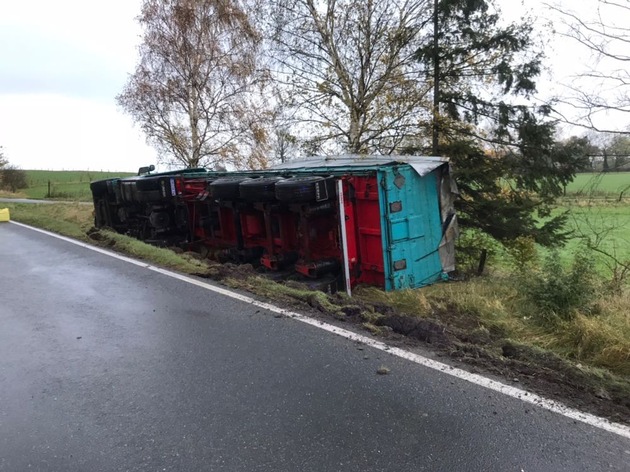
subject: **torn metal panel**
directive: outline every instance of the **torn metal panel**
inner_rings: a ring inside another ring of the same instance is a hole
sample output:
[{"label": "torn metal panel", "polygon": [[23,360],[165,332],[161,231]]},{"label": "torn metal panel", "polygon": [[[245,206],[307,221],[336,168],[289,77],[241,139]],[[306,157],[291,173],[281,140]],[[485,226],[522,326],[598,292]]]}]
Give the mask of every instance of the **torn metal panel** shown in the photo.
[{"label": "torn metal panel", "polygon": [[459,231],[457,217],[454,204],[459,195],[458,189],[454,180],[450,174],[448,166],[444,166],[440,171],[439,182],[439,189],[440,209],[442,224],[442,239],[439,246],[439,253],[444,273],[455,271],[455,243],[459,235]]}]

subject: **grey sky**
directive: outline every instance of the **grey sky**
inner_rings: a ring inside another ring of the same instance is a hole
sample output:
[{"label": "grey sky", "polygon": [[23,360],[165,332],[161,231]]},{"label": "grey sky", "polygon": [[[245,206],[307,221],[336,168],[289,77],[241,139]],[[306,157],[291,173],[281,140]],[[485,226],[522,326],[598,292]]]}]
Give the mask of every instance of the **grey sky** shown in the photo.
[{"label": "grey sky", "polygon": [[126,71],[123,63],[118,63],[111,58],[98,56],[86,47],[82,47],[81,43],[44,34],[36,30],[30,30],[13,25],[0,29],[0,44],[4,45],[0,50],[0,94],[10,94],[51,93],[84,98],[108,100],[119,92],[123,84]]},{"label": "grey sky", "polygon": [[117,109],[115,100],[135,62],[140,30],[135,20],[140,8],[140,0],[110,0],[103,2],[80,0],[33,0],[26,2],[0,0],[0,142],[11,162],[24,168],[60,169],[131,170],[155,160],[154,152],[145,144],[144,139],[128,118]]}]

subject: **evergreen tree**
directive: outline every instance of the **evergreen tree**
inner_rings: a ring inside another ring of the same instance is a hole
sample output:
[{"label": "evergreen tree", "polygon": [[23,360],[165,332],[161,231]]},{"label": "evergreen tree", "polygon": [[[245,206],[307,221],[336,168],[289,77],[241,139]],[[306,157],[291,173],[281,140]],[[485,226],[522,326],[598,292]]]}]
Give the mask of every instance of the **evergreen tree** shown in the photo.
[{"label": "evergreen tree", "polygon": [[418,49],[417,58],[424,65],[427,81],[434,82],[435,104],[433,127],[435,139],[433,153],[449,156],[452,160],[462,198],[459,202],[460,221],[465,226],[478,228],[504,242],[525,236],[547,245],[561,242],[566,235],[562,230],[566,215],[550,217],[550,205],[574,176],[576,167],[556,145],[554,124],[548,118],[549,106],[533,106],[528,102],[536,88],[535,79],[540,74],[542,54],[536,44],[531,21],[502,25],[499,12],[490,0],[435,0],[434,31],[425,38],[423,46]]}]

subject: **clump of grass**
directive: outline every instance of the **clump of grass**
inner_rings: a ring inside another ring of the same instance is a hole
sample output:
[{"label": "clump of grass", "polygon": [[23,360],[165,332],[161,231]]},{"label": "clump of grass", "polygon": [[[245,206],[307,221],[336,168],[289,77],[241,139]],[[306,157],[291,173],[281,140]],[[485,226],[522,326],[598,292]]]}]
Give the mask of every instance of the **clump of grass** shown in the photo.
[{"label": "clump of grass", "polygon": [[388,306],[398,312],[414,316],[425,317],[431,314],[432,310],[431,305],[421,290],[404,290],[391,292],[387,292],[375,287],[362,286],[355,290],[354,296],[372,304]]},{"label": "clump of grass", "polygon": [[568,357],[598,367],[606,368],[620,375],[630,376],[630,300],[625,296],[625,311],[603,309],[602,313],[594,317],[585,316],[580,314],[568,323],[563,323],[559,328],[555,337],[549,339],[550,343],[547,347],[559,352]]},{"label": "clump of grass", "polygon": [[383,332],[382,328],[370,322],[366,322],[362,324],[362,327],[367,330],[371,333],[376,336],[380,336]]}]

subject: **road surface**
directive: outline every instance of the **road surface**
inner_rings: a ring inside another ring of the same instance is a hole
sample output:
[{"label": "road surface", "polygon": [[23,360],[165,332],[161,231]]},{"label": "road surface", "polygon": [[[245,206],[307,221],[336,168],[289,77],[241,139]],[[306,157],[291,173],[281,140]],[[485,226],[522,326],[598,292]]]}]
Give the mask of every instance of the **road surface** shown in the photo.
[{"label": "road surface", "polygon": [[[8,471],[342,471],[550,471],[630,471],[630,440],[382,352],[246,303],[9,223],[0,225],[0,471]],[[390,375],[376,375],[381,365],[390,369]]]}]

